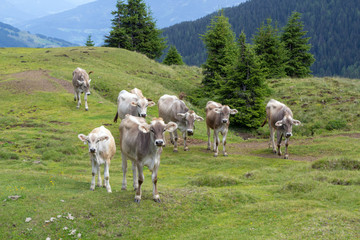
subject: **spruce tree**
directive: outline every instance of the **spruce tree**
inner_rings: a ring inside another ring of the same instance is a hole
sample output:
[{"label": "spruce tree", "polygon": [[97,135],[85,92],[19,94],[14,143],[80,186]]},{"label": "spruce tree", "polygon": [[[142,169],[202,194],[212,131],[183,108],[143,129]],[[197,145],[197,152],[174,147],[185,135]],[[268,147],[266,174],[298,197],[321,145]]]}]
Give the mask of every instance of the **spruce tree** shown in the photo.
[{"label": "spruce tree", "polygon": [[301,14],[297,12],[293,12],[289,18],[287,23],[283,30],[282,34],[281,39],[287,52],[286,69],[285,67],[286,73],[289,77],[305,77],[309,76],[311,72],[310,67],[314,62],[315,60],[313,56],[309,51],[311,46],[308,42],[310,38],[304,38],[307,32],[303,30],[304,25],[300,20]]},{"label": "spruce tree", "polygon": [[175,46],[172,45],[169,50],[163,61],[164,64],[169,65],[182,65],[184,64],[182,58],[182,57],[177,50]]},{"label": "spruce tree", "polygon": [[267,24],[262,23],[261,27],[259,28],[257,33],[253,37],[254,48],[255,54],[259,56],[260,62],[261,67],[267,79],[274,78],[281,78],[286,76],[285,67],[286,53],[283,45],[280,40],[277,27],[272,27],[272,19],[267,19]]},{"label": "spruce tree", "polygon": [[107,37],[105,35],[105,46],[123,48],[133,51],[137,51],[146,55],[152,59],[158,58],[162,55],[162,51],[166,48],[165,38],[160,37],[161,31],[156,28],[156,24],[151,15],[151,11],[147,7],[143,0],[128,0],[127,4],[122,1],[118,1],[116,6],[117,10],[112,12],[114,19],[112,19],[112,29]]},{"label": "spruce tree", "polygon": [[91,33],[89,36],[88,34],[87,42],[86,40],[85,46],[95,46],[95,44],[92,40],[91,37]]},{"label": "spruce tree", "polygon": [[259,128],[265,117],[265,97],[269,94],[269,89],[265,81],[265,76],[261,69],[260,62],[253,49],[250,45],[246,43],[246,35],[242,32],[239,37],[238,42],[238,56],[236,61],[226,82],[223,84],[218,92],[223,104],[227,104],[233,108],[237,109],[240,113],[235,115],[232,119],[232,122],[237,126],[247,128]]},{"label": "spruce tree", "polygon": [[212,18],[211,23],[206,33],[201,36],[206,48],[207,52],[207,58],[206,62],[202,65],[204,77],[201,84],[205,87],[205,91],[210,92],[218,88],[223,81],[227,78],[228,74],[229,67],[233,62],[236,54],[236,50],[235,35],[231,28],[228,18],[223,15],[223,11],[220,11],[219,14]]}]

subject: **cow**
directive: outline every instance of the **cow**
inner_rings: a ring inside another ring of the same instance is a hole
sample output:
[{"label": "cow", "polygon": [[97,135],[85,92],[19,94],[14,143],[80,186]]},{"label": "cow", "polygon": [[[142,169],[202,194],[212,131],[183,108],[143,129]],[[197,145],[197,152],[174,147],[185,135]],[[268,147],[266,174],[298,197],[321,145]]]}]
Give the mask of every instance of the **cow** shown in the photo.
[{"label": "cow", "polygon": [[[186,136],[193,136],[195,127],[194,124],[195,120],[200,121],[205,120],[199,116],[193,111],[188,109],[184,102],[175,96],[173,95],[169,95],[165,94],[159,99],[158,104],[159,117],[163,118],[164,122],[168,122],[172,121],[177,123],[178,127],[182,134],[184,141],[184,151],[188,151],[189,149],[186,142]],[[177,143],[178,137],[176,129],[173,133],[170,132],[171,143],[174,144],[173,152],[178,152]]]},{"label": "cow", "polygon": [[[120,145],[122,161],[123,178],[122,185],[122,190],[126,190],[127,184],[126,178],[127,166],[127,158],[132,161],[133,169],[133,186],[136,191],[135,198],[135,202],[139,203],[141,199],[141,186],[144,180],[143,167],[147,166],[152,173],[153,191],[153,200],[156,202],[161,202],[157,188],[157,175],[160,162],[160,157],[162,152],[162,148],[165,144],[164,135],[165,131],[171,132],[177,129],[177,124],[173,122],[166,123],[160,118],[154,118],[149,125],[144,118],[132,116],[128,114],[121,122],[119,127],[120,135]],[[138,172],[138,179],[136,179],[136,175]]]},{"label": "cow", "polygon": [[156,103],[149,99],[145,98],[140,90],[136,88],[134,88],[129,92],[125,90],[123,90],[119,93],[117,101],[117,112],[114,119],[114,122],[117,122],[117,118],[124,119],[127,113],[133,116],[137,116],[145,118],[147,115],[147,107],[151,107],[155,105],[155,104]]},{"label": "cow", "polygon": [[239,112],[235,109],[230,109],[229,105],[223,105],[219,103],[212,101],[208,101],[205,108],[206,112],[206,123],[207,127],[208,143],[207,150],[211,150],[211,143],[210,138],[211,132],[210,128],[214,130],[214,135],[213,133],[214,141],[213,146],[214,156],[217,157],[218,155],[218,146],[220,141],[219,137],[219,133],[221,133],[223,137],[222,139],[223,147],[223,155],[228,156],[226,149],[226,140],[228,129],[230,122],[229,118],[230,114],[234,115]]},{"label": "cow", "polygon": [[86,144],[88,143],[90,160],[92,165],[92,177],[90,190],[94,191],[95,187],[95,178],[96,172],[98,175],[97,187],[101,187],[101,182],[100,165],[105,164],[104,171],[104,187],[106,187],[107,192],[111,194],[111,187],[109,183],[109,169],[111,160],[115,154],[116,150],[115,141],[110,131],[103,126],[93,129],[86,137],[84,134],[79,134],[78,138]]},{"label": "cow", "polygon": [[[280,147],[281,147],[281,143],[283,135],[285,138],[285,151],[284,158],[288,160],[288,148],[289,140],[292,135],[292,125],[298,126],[302,123],[298,120],[293,119],[293,114],[290,108],[284,104],[276,100],[272,99],[267,103],[266,110],[266,118],[261,127],[263,127],[268,121],[270,132],[270,141],[269,146],[272,145],[273,153],[277,153],[280,157],[282,155]],[[277,133],[277,145],[278,149],[276,151],[274,138],[275,129]]]},{"label": "cow", "polygon": [[72,81],[74,89],[74,101],[78,101],[77,105],[77,109],[79,109],[81,104],[81,98],[80,100],[81,93],[84,93],[85,109],[88,112],[87,96],[91,94],[90,91],[90,84],[91,80],[89,77],[89,75],[94,72],[90,71],[88,74],[85,70],[78,67],[73,71],[72,76],[73,74],[73,79]]}]

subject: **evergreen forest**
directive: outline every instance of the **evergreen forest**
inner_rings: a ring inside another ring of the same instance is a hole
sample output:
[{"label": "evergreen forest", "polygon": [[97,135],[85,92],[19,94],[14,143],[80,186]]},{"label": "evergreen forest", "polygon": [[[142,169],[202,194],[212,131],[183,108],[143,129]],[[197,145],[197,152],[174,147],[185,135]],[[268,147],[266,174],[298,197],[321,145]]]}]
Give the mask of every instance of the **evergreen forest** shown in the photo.
[{"label": "evergreen forest", "polygon": [[[281,32],[285,26],[291,13],[294,11],[301,13],[301,20],[304,25],[304,31],[308,31],[305,37],[309,37],[309,43],[312,45],[310,51],[316,60],[311,67],[312,74],[316,76],[341,76],[353,78],[360,78],[360,5],[358,0],[305,0],[301,1],[293,0],[251,0],[234,7],[224,9],[224,15],[228,18],[233,30],[238,37],[242,31],[246,34],[249,42],[252,42],[255,35],[261,26],[270,18]],[[207,56],[205,46],[200,36],[206,32],[207,28],[210,25],[211,19],[217,12],[192,22],[186,22],[163,29],[163,36],[166,37],[169,45],[174,45],[182,56],[185,63],[189,65],[201,65],[206,62]]]}]

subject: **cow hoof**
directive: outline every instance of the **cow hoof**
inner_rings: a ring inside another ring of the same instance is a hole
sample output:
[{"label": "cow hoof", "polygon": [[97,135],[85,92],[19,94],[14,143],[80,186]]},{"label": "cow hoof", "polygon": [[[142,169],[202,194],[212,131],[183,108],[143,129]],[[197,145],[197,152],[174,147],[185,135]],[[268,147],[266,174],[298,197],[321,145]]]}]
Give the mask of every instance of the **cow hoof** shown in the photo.
[{"label": "cow hoof", "polygon": [[176,149],[174,149],[173,152],[177,153],[179,151]]},{"label": "cow hoof", "polygon": [[210,146],[209,148],[208,146],[206,150],[211,150]]},{"label": "cow hoof", "polygon": [[109,193],[112,193],[112,190],[111,189],[107,189],[108,194]]},{"label": "cow hoof", "polygon": [[274,152],[272,153],[277,154],[277,151],[275,150],[272,151]]},{"label": "cow hoof", "polygon": [[185,148],[184,151],[189,151],[189,148]]},{"label": "cow hoof", "polygon": [[285,154],[284,159],[288,159],[288,155],[286,155]]},{"label": "cow hoof", "polygon": [[223,155],[226,157],[229,155],[226,153]]},{"label": "cow hoof", "polygon": [[155,202],[160,203],[161,203],[161,200],[159,199],[153,199]]},{"label": "cow hoof", "polygon": [[94,188],[90,188],[91,191],[94,191]]},{"label": "cow hoof", "polygon": [[218,155],[219,154],[214,154],[214,157],[217,157]]},{"label": "cow hoof", "polygon": [[127,188],[126,187],[122,187],[121,190],[127,190]]},{"label": "cow hoof", "polygon": [[139,203],[140,203],[141,199],[140,197],[135,197],[134,202]]},{"label": "cow hoof", "polygon": [[88,111],[88,108],[85,108],[86,111]]},{"label": "cow hoof", "polygon": [[78,109],[79,109],[79,106],[75,107]]}]

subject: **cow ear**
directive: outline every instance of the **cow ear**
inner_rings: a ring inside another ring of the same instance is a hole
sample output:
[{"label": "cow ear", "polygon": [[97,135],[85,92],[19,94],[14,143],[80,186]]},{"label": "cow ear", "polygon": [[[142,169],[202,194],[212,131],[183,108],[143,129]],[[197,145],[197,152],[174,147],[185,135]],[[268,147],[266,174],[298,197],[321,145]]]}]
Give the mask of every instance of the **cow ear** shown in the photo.
[{"label": "cow ear", "polygon": [[144,133],[148,133],[150,130],[150,126],[146,124],[140,124],[138,127],[139,130]]},{"label": "cow ear", "polygon": [[151,107],[155,105],[155,102],[151,101],[148,102],[148,107]]},{"label": "cow ear", "polygon": [[89,79],[88,83],[92,82],[91,81],[91,79]]},{"label": "cow ear", "polygon": [[104,135],[100,137],[96,140],[98,141],[96,142],[105,141],[109,140],[109,136]]},{"label": "cow ear", "polygon": [[133,101],[131,103],[132,106],[137,106],[137,102]]},{"label": "cow ear", "polygon": [[275,126],[280,127],[283,125],[283,121],[281,119],[279,122],[278,120],[275,124]]},{"label": "cow ear", "polygon": [[236,115],[234,114],[238,113],[238,110],[234,109],[230,109],[230,114],[232,115]]},{"label": "cow ear", "polygon": [[186,114],[187,113],[177,113],[177,116],[182,116],[180,117],[185,118]]},{"label": "cow ear", "polygon": [[85,145],[87,142],[87,136],[86,136],[83,134],[79,134],[78,137],[80,140],[84,142]]},{"label": "cow ear", "polygon": [[293,124],[297,126],[302,124],[301,123],[299,120],[298,120],[293,120]]},{"label": "cow ear", "polygon": [[201,117],[197,115],[196,115],[195,119],[198,121],[202,121],[205,120]]},{"label": "cow ear", "polygon": [[165,129],[166,131],[171,132],[172,132],[176,130],[178,126],[177,124],[173,122],[170,122],[166,125]]}]

